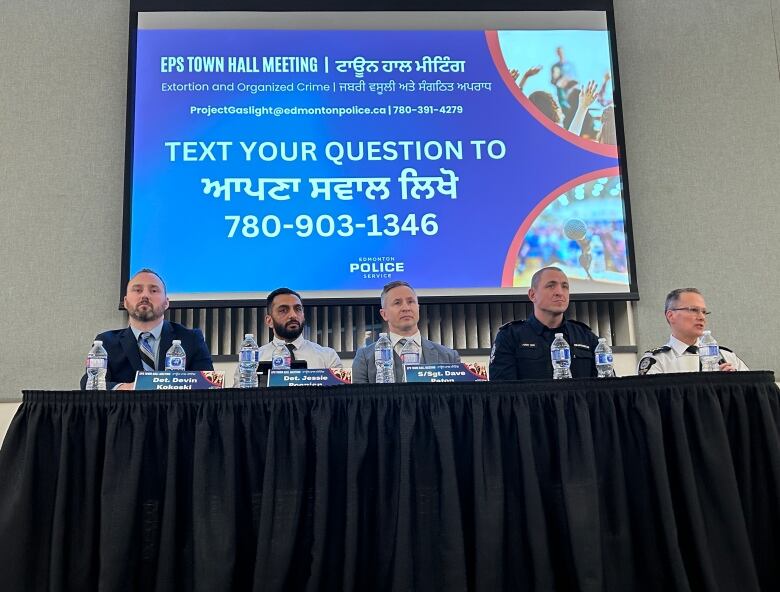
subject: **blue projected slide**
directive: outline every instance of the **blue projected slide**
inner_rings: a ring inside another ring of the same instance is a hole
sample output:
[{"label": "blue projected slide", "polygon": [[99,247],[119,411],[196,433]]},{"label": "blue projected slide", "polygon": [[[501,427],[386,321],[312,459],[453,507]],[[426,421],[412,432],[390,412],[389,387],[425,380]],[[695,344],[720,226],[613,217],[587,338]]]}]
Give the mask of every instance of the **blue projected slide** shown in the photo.
[{"label": "blue projected slide", "polygon": [[287,285],[313,296],[375,295],[388,280],[405,279],[425,294],[495,294],[529,284],[530,275],[542,265],[560,265],[579,283],[578,292],[627,292],[630,288],[624,196],[616,143],[609,37],[607,30],[317,30],[138,28],[137,41],[129,239],[129,271],[150,266],[163,274],[173,299],[244,299]]}]

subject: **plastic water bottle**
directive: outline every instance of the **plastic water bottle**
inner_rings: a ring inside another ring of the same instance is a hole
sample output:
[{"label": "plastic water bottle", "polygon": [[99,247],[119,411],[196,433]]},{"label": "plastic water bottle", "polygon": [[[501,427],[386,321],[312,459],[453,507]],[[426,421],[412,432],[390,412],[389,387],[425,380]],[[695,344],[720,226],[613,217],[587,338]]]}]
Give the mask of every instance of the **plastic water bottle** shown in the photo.
[{"label": "plastic water bottle", "polygon": [[570,368],[571,358],[571,354],[569,345],[563,337],[563,333],[556,333],[555,338],[551,346],[551,357],[553,369],[553,379],[557,379],[572,378]]},{"label": "plastic water bottle", "polygon": [[613,363],[613,354],[611,349],[606,342],[606,338],[598,338],[598,344],[595,350],[595,362],[599,378],[611,377],[614,376]]},{"label": "plastic water bottle", "polygon": [[375,346],[376,383],[395,383],[393,352],[392,344],[387,333],[380,333],[380,334]]},{"label": "plastic water bottle", "polygon": [[186,353],[179,340],[173,340],[172,345],[167,352],[165,358],[165,371],[184,371],[186,368]]},{"label": "plastic water bottle", "polygon": [[272,353],[272,370],[289,370],[291,367],[291,355],[288,347],[284,344],[276,344]]},{"label": "plastic water bottle", "polygon": [[[419,347],[413,339],[408,338],[400,351],[400,357],[403,364],[404,368],[409,365],[416,365],[420,364],[421,359]],[[405,371],[404,373],[404,381],[406,381]]]},{"label": "plastic water bottle", "polygon": [[259,347],[256,342],[253,334],[249,333],[245,335],[241,345],[239,354],[238,375],[238,384],[239,388],[258,388],[257,368],[259,360]]},{"label": "plastic water bottle", "polygon": [[712,337],[711,332],[709,330],[704,331],[699,343],[698,352],[702,372],[709,372],[720,371],[719,361],[720,359],[720,352],[716,340]]},{"label": "plastic water bottle", "polygon": [[86,385],[86,390],[107,390],[106,378],[108,363],[108,356],[106,351],[102,345],[102,341],[96,340],[88,354],[85,366],[87,378]]}]

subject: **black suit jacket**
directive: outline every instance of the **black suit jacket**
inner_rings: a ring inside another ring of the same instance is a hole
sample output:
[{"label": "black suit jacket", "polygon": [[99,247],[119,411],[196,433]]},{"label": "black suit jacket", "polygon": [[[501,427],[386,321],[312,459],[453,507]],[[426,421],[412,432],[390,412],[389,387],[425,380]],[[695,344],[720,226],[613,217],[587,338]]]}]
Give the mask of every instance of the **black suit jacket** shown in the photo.
[{"label": "black suit jacket", "polygon": [[[108,355],[108,370],[106,380],[108,389],[112,389],[119,383],[129,383],[134,381],[136,372],[144,370],[142,364],[135,335],[130,327],[122,329],[107,331],[96,336],[95,340],[101,340]],[[157,365],[158,369],[164,369],[164,363],[166,352],[171,346],[174,339],[179,339],[187,355],[186,364],[186,370],[213,370],[213,363],[202,333],[199,329],[189,329],[178,323],[164,321],[160,337]],[[81,378],[81,390],[85,389],[86,383],[86,372]]]}]

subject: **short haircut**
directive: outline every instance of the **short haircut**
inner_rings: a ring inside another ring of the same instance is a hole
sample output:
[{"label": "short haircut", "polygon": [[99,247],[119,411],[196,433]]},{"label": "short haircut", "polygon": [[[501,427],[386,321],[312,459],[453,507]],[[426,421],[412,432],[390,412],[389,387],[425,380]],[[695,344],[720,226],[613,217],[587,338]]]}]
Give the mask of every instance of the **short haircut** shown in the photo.
[{"label": "short haircut", "polygon": [[408,282],[400,280],[396,280],[388,283],[384,286],[380,296],[381,307],[384,308],[385,299],[386,295],[389,291],[393,289],[401,286],[405,286],[409,288],[416,296],[416,292],[412,286]]},{"label": "short haircut", "polygon": [[696,288],[690,287],[688,288],[680,288],[672,290],[666,297],[665,303],[664,312],[665,313],[675,306],[679,300],[680,296],[685,293],[692,293],[702,295],[702,293]]},{"label": "short haircut", "polygon": [[293,290],[289,288],[285,287],[280,287],[269,293],[266,299],[266,303],[267,313],[271,314],[272,309],[273,301],[277,296],[281,295],[290,294],[295,296],[302,301],[300,294]]},{"label": "short haircut", "polygon": [[531,279],[531,286],[533,289],[537,289],[542,276],[544,272],[550,270],[559,272],[565,274],[562,269],[554,266],[548,266],[540,269],[534,273]]},{"label": "short haircut", "polygon": [[163,279],[160,274],[153,270],[149,268],[142,268],[134,273],[134,274],[130,276],[126,285],[126,292],[133,278],[142,273],[146,273],[151,274],[157,277],[160,281],[162,285],[164,291],[167,295],[167,288],[165,283]]}]

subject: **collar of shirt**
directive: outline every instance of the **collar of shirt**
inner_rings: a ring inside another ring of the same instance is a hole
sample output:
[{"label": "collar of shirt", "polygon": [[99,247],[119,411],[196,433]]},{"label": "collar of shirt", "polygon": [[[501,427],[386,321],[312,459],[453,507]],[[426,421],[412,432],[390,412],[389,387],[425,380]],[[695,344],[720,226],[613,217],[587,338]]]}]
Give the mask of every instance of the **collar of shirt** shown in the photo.
[{"label": "collar of shirt", "polygon": [[[697,355],[690,352],[685,352],[690,345],[681,341],[674,336],[670,336],[670,338],[667,344],[673,350],[677,357],[680,357],[687,354],[690,355]],[[692,345],[699,346],[699,340],[697,337],[696,343]]]},{"label": "collar of shirt", "polygon": [[155,344],[159,343],[161,333],[164,321],[165,320],[161,320],[157,326],[150,330],[141,330],[131,326],[130,327],[135,336],[137,342],[141,334],[141,333],[148,332],[152,334],[155,340],[154,342]]},{"label": "collar of shirt", "polygon": [[303,333],[296,338],[296,339],[289,343],[282,339],[275,337],[272,342],[276,345],[280,345],[282,344],[287,345],[291,344],[294,345],[296,350],[300,350],[306,341],[303,337]]},{"label": "collar of shirt", "polygon": [[419,331],[411,336],[404,336],[400,335],[390,332],[389,335],[393,348],[395,348],[396,344],[402,339],[412,339],[416,343],[418,347],[422,350],[421,335]]},{"label": "collar of shirt", "polygon": [[533,314],[530,314],[526,321],[529,325],[534,331],[536,333],[541,336],[544,332],[548,332],[553,335],[556,333],[565,333],[564,328],[566,324],[566,318],[564,317],[560,326],[556,328],[552,328],[548,327],[540,322]]}]

